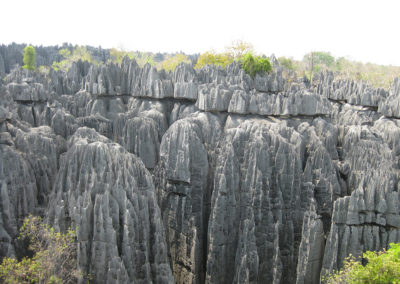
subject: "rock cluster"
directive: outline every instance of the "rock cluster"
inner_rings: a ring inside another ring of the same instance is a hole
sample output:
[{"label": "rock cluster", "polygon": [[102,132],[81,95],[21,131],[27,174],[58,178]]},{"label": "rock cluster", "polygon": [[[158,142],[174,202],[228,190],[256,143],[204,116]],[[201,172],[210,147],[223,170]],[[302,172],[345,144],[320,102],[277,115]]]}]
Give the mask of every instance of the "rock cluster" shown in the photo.
[{"label": "rock cluster", "polygon": [[150,65],[141,66],[125,57],[121,64],[93,65],[81,62],[75,64],[66,72],[52,70],[47,77],[20,69],[9,70],[8,62],[0,51],[0,73],[8,73],[0,90],[0,257],[15,257],[23,251],[16,240],[23,218],[31,213],[43,216],[48,223],[61,232],[70,226],[77,228],[78,265],[98,283],[319,283],[321,276],[341,267],[348,253],[358,256],[364,251],[387,248],[389,242],[400,242],[399,171],[400,105],[399,101],[400,81],[396,79],[389,90],[376,89],[365,83],[335,79],[334,73],[326,72],[320,75],[316,86],[287,81],[277,62],[272,73],[252,78],[235,63],[225,68],[207,66],[197,71],[189,64],[181,64],[172,72],[158,71]]},{"label": "rock cluster", "polygon": [[53,204],[46,214],[50,223],[54,225],[56,229],[64,230],[72,224],[77,226],[78,258],[78,265],[83,268],[87,268],[93,276],[93,280],[97,283],[113,283],[117,282],[126,283],[173,283],[173,280],[168,259],[165,239],[160,210],[157,204],[154,187],[151,176],[140,159],[92,129],[80,127],[68,141],[68,149],[63,156],[50,198],[49,204]]}]

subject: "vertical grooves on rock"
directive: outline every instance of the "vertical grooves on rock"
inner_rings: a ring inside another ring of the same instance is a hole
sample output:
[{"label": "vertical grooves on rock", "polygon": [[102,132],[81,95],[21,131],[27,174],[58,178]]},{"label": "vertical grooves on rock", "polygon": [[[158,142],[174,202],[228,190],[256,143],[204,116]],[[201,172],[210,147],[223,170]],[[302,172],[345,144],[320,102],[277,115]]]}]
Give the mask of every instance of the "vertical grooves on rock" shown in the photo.
[{"label": "vertical grooves on rock", "polygon": [[33,106],[32,104],[31,109],[33,120],[33,126],[37,126],[36,117],[34,108],[34,104]]},{"label": "vertical grooves on rock", "polygon": [[[225,69],[209,66],[197,71],[187,64],[180,64],[173,74],[157,71],[148,64],[142,69],[133,61],[124,58],[123,63],[95,66],[84,63],[73,64],[68,73],[50,71],[49,80],[44,80],[34,73],[16,69],[5,78],[0,105],[0,173],[2,178],[0,216],[0,256],[18,254],[13,243],[23,217],[30,212],[38,212],[48,203],[48,212],[44,212],[50,224],[63,231],[70,225],[78,225],[79,263],[101,283],[318,283],[321,274],[340,268],[347,253],[359,255],[366,250],[378,250],[400,239],[400,216],[398,188],[400,123],[399,100],[400,80],[396,80],[389,91],[373,88],[364,83],[335,79],[331,71],[321,74],[315,88],[296,80],[290,84],[284,81],[280,67],[275,64],[275,71],[265,76],[250,77],[235,63]],[[106,136],[123,146],[112,143]]]},{"label": "vertical grooves on rock", "polygon": [[119,225],[117,235],[118,236],[117,241],[118,255],[121,256],[122,256],[122,244],[124,229],[124,225],[123,227],[124,222],[124,218],[123,214],[124,214],[120,209],[119,213],[118,218],[119,216]]}]

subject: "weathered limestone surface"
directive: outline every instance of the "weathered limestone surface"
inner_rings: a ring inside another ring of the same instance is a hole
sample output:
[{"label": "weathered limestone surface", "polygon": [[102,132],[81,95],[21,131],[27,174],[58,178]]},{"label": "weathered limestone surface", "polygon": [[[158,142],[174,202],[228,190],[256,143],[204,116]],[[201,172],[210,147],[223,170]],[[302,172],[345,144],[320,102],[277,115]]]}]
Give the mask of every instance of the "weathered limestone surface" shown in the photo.
[{"label": "weathered limestone surface", "polygon": [[198,96],[198,86],[194,83],[191,82],[187,83],[183,83],[177,82],[176,84],[175,82],[174,93],[174,98],[179,99],[183,99],[192,100],[196,101]]},{"label": "weathered limestone surface", "polygon": [[79,266],[93,275],[96,283],[116,282],[118,278],[122,283],[174,283],[167,256],[167,250],[160,210],[157,204],[154,187],[151,176],[144,166],[141,160],[129,153],[119,145],[112,142],[92,129],[80,127],[68,142],[68,151],[64,154],[55,183],[54,190],[50,197],[50,204],[54,204],[47,214],[50,223],[58,229],[62,230],[71,225],[78,228],[77,233]]},{"label": "weathered limestone surface", "polygon": [[1,182],[0,187],[0,207],[1,211],[0,216],[0,234],[1,238],[0,245],[0,249],[1,257],[7,256],[12,257],[16,257],[15,241],[18,234],[18,228],[22,225],[23,219],[28,214],[34,213],[37,202],[36,196],[38,191],[35,178],[35,174],[30,164],[23,157],[20,152],[15,149],[10,136],[5,138],[3,133],[0,148],[0,178]]},{"label": "weathered limestone surface", "polygon": [[383,139],[370,129],[365,126],[351,126],[343,140],[343,158],[340,171],[345,177],[348,192],[347,196],[337,199],[334,204],[332,218],[332,225],[327,240],[323,262],[322,273],[338,269],[342,266],[344,258],[350,253],[359,257],[364,250],[378,250],[382,248],[387,248],[390,242],[400,242],[400,237],[398,233],[400,228],[399,199],[397,190],[398,170],[396,154]]},{"label": "weathered limestone surface", "polygon": [[296,261],[295,235],[301,223],[302,212],[300,198],[301,189],[302,155],[304,148],[301,136],[295,131],[282,125],[262,120],[247,120],[235,127],[225,131],[225,136],[216,166],[215,181],[215,187],[212,197],[211,211],[208,236],[209,246],[207,264],[207,283],[259,283],[263,281],[268,283],[293,282],[293,274],[287,273],[294,270]]},{"label": "weathered limestone surface", "polygon": [[321,219],[317,213],[316,214],[314,203],[311,203],[311,206],[308,211],[304,214],[304,218],[302,232],[302,241],[299,248],[299,253],[297,271],[296,270],[297,276],[296,283],[319,283],[321,267],[321,259],[323,258],[325,243],[325,235]]},{"label": "weathered limestone surface", "polygon": [[155,68],[148,64],[141,68],[137,65],[135,61],[131,61],[127,58],[124,58],[121,67],[114,64],[98,66],[91,66],[86,79],[85,85],[85,89],[93,95],[132,95],[138,97],[163,98],[175,96],[171,79],[167,79],[165,74],[161,72],[157,72]]},{"label": "weathered limestone surface", "polygon": [[381,88],[376,89],[370,86],[364,82],[357,82],[350,80],[335,80],[333,72],[328,72],[321,74],[319,83],[317,89],[317,93],[326,97],[332,100],[339,101],[345,101],[353,105],[357,105],[369,107],[378,107],[379,104],[385,100],[388,95],[388,92]]},{"label": "weathered limestone surface", "polygon": [[60,137],[56,137],[51,128],[47,126],[42,126],[37,128],[31,128],[29,132],[25,132],[21,130],[17,130],[15,141],[16,148],[23,153],[23,157],[27,160],[34,172],[36,181],[37,191],[35,199],[37,200],[37,205],[41,207],[47,206],[49,196],[51,192],[55,179],[57,173],[59,156],[61,152],[65,151],[65,140]]},{"label": "weathered limestone surface", "polygon": [[400,112],[399,108],[400,104],[400,82],[399,78],[395,78],[394,82],[389,92],[389,95],[386,99],[381,101],[378,108],[379,112],[386,116],[387,117],[400,118]]},{"label": "weathered limestone surface", "polygon": [[364,250],[379,250],[400,239],[399,161],[400,155],[400,82],[397,78],[389,90],[375,89],[365,83],[338,79],[330,71],[319,75],[314,87],[304,79],[287,80],[277,61],[272,58],[274,72],[251,78],[235,62],[225,68],[208,66],[196,71],[190,64],[181,64],[172,72],[158,71],[150,65],[141,67],[133,60],[123,59],[122,63],[93,65],[86,62],[74,63],[67,72],[51,70],[47,76],[9,66],[14,59],[4,57],[4,50],[0,48],[0,74],[7,74],[0,87],[0,258],[20,256],[24,252],[16,240],[23,218],[31,213],[40,215],[62,232],[70,225],[78,227],[78,263],[83,270],[92,274],[96,283],[318,283],[325,273],[340,268],[349,252],[358,257]]},{"label": "weathered limestone surface", "polygon": [[169,248],[174,276],[177,283],[204,283],[205,272],[204,268],[206,263],[205,254],[207,247],[206,239],[210,200],[213,186],[210,181],[214,175],[210,169],[215,158],[216,150],[222,130],[220,120],[214,115],[207,113],[196,113],[174,123],[168,130],[163,137],[160,148],[160,162],[158,170],[158,185],[159,203],[161,207],[164,222],[166,226],[166,235]]}]

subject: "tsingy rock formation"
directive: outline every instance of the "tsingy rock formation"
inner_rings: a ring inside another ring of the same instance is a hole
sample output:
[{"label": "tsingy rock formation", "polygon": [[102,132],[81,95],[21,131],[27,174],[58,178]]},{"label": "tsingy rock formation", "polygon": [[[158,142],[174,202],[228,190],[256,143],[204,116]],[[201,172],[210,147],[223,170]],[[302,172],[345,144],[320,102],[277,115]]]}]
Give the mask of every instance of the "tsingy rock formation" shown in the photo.
[{"label": "tsingy rock formation", "polygon": [[83,271],[91,274],[97,283],[319,283],[322,276],[341,267],[348,253],[359,256],[365,251],[387,248],[390,242],[400,242],[399,164],[400,146],[399,80],[388,90],[374,88],[366,83],[336,79],[333,73],[324,72],[313,86],[300,80],[288,81],[275,60],[273,72],[251,78],[235,62],[225,68],[209,66],[196,70],[189,64],[181,64],[172,72],[159,71],[149,65],[142,67],[127,58],[120,64],[103,64],[75,63],[67,72],[51,70],[48,75],[10,68],[15,56],[7,57],[13,49],[0,49],[0,76],[7,74],[0,87],[0,257],[17,257],[25,252],[16,239],[23,220],[28,214],[40,215],[58,230],[77,228],[78,262]]}]

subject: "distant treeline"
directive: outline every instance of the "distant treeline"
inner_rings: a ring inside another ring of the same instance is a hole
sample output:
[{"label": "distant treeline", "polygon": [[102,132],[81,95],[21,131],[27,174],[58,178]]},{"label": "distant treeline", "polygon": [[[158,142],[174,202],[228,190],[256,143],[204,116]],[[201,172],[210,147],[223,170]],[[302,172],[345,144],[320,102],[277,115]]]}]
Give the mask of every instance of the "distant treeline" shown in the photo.
[{"label": "distant treeline", "polygon": [[[114,48],[110,49],[105,49],[100,46],[99,47],[87,46],[81,46],[65,43],[60,46],[34,46],[36,53],[36,67],[40,70],[47,69],[42,67],[68,68],[68,62],[81,60],[91,62],[95,64],[106,63],[111,61],[117,63],[121,61],[123,56],[127,56],[131,58],[135,58],[139,65],[144,65],[145,63],[149,63],[154,66],[160,66],[161,62],[177,55],[183,55],[187,61],[196,64],[199,54],[186,55],[182,52],[172,53],[157,53],[134,51],[126,51]],[[21,44],[13,43],[8,45],[0,45],[0,77],[2,77],[13,69],[15,65],[23,66],[23,57],[24,49],[28,44]]]},{"label": "distant treeline", "polygon": [[[227,47],[225,52],[219,53],[212,51],[208,51],[202,54],[196,54],[188,55],[183,52],[172,53],[129,51],[124,50],[120,48],[104,49],[101,47],[83,46],[79,46],[66,43],[60,46],[35,46],[36,54],[36,66],[40,71],[47,72],[50,66],[57,70],[67,70],[72,62],[80,60],[84,61],[88,61],[94,64],[105,63],[109,62],[120,63],[125,56],[136,60],[138,64],[142,66],[147,63],[159,69],[163,69],[167,71],[173,71],[178,64],[182,62],[192,63],[195,68],[200,68],[207,64],[219,65],[223,67],[232,62],[237,58],[248,52],[254,53],[252,45],[242,41],[234,41],[232,45]],[[343,57],[335,57],[328,52],[317,51],[305,54],[302,60],[298,60],[288,57],[279,57],[278,61],[285,71],[287,76],[306,77],[312,82],[316,77],[319,72],[327,69],[337,73],[336,78],[350,79],[360,81],[360,80],[368,82],[376,87],[389,87],[395,77],[400,77],[400,66],[391,66],[353,61]],[[0,78],[10,72],[16,64],[23,66],[23,54],[24,48],[28,45],[12,43],[8,45],[0,45]]]},{"label": "distant treeline", "polygon": [[319,51],[317,52],[311,52],[305,55],[302,60],[294,60],[293,58],[283,57],[277,58],[281,65],[289,72],[291,71],[295,72],[296,76],[305,76],[312,81],[318,72],[325,70],[329,70],[335,72],[337,78],[349,79],[359,81],[367,81],[375,87],[382,87],[387,88],[392,84],[394,77],[400,77],[400,66],[383,65],[368,63],[364,63],[356,61],[350,60],[344,57],[334,57],[328,52],[323,52]]}]

